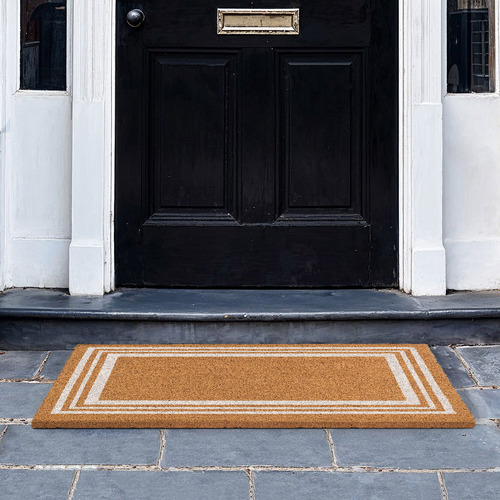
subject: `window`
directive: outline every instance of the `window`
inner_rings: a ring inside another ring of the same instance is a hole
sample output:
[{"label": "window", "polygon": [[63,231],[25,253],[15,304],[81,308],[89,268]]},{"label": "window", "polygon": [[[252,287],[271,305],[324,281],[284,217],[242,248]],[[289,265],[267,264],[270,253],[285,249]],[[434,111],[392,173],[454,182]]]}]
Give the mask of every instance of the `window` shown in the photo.
[{"label": "window", "polygon": [[66,90],[66,37],[67,23],[66,0],[21,0],[21,59],[20,88],[34,90]]},{"label": "window", "polygon": [[494,15],[494,0],[447,0],[448,14],[448,80],[447,90],[451,93],[486,92],[491,92],[495,90],[494,74],[495,66],[494,61],[495,45],[494,34],[495,30]]}]

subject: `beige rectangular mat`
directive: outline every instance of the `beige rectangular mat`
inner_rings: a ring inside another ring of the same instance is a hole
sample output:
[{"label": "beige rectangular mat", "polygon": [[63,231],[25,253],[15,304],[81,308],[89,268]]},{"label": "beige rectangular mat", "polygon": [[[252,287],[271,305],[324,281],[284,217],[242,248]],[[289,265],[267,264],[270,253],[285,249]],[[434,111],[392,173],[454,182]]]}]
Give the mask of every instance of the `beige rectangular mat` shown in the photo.
[{"label": "beige rectangular mat", "polygon": [[446,377],[427,345],[334,345],[216,345],[185,344],[181,345],[78,345],[31,423],[34,428],[214,428],[218,427],[245,428],[401,427],[474,427],[474,419]]}]

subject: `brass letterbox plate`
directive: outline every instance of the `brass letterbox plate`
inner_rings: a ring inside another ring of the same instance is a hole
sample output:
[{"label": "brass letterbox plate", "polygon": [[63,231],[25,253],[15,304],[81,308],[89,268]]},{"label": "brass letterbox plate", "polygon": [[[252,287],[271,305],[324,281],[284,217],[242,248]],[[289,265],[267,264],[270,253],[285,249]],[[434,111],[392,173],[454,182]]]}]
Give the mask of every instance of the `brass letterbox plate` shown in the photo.
[{"label": "brass letterbox plate", "polygon": [[221,35],[299,35],[299,9],[239,9],[219,8],[217,11],[217,33]]}]

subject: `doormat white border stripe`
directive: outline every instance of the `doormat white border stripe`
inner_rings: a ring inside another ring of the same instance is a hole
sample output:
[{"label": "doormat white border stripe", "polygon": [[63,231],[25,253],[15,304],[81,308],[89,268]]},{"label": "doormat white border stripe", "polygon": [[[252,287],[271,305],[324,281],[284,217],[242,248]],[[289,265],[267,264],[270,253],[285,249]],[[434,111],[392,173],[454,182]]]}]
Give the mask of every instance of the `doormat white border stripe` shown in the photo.
[{"label": "doormat white border stripe", "polygon": [[[196,348],[186,347],[158,349],[130,347],[114,348],[103,348],[88,347],[52,412],[52,414],[118,414],[149,413],[154,414],[199,413],[204,414],[223,413],[266,413],[263,408],[274,413],[284,413],[315,414],[372,413],[451,414],[455,413],[449,401],[444,395],[416,349],[411,347],[401,348],[365,348],[335,347],[301,350],[294,348],[281,348],[269,350],[250,349],[246,347],[210,347]],[[104,401],[99,398],[112,372],[113,367],[119,357],[140,357],[156,357],[180,356],[189,357],[195,356],[264,357],[275,356],[322,357],[351,356],[358,357],[385,357],[404,396],[404,401],[276,401],[137,401]],[[412,376],[425,398],[428,405],[416,405],[418,398],[397,359],[393,353],[400,354]],[[407,354],[411,354],[419,366],[434,394],[444,409],[438,412],[420,378],[412,366]],[[70,405],[70,411],[62,409],[93,352],[97,352],[93,362]],[[77,404],[102,356],[106,356],[106,359],[82,407]],[[218,407],[207,410],[208,405]],[[301,406],[308,406],[308,410],[303,410]],[[363,411],[357,411],[361,405]]]}]

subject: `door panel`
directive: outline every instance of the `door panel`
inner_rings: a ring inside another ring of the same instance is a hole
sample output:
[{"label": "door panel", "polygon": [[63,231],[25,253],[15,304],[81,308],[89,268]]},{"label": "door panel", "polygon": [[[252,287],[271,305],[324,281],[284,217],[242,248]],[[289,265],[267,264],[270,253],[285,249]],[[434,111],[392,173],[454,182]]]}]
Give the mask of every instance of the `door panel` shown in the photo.
[{"label": "door panel", "polygon": [[363,90],[361,86],[361,55],[314,54],[281,55],[282,70],[281,89],[283,127],[283,172],[284,192],[283,215],[328,215],[333,221],[338,214],[355,213],[360,216],[360,202],[362,187],[360,183],[361,166],[359,153],[361,136]]},{"label": "door panel", "polygon": [[[248,287],[328,287],[332,282],[347,283],[354,287],[366,286],[368,265],[366,259],[369,249],[369,227],[340,226],[335,229],[336,238],[332,239],[332,228],[325,225],[317,226],[314,231],[304,231],[302,226],[278,225],[272,228],[268,226],[248,225],[243,239],[237,226],[203,225],[193,228],[183,224],[179,226],[154,227],[147,225],[144,229],[145,267],[144,275],[147,281],[168,282],[173,286],[185,286],[187,267],[178,262],[189,262],[189,274],[196,278],[196,285],[215,286],[239,286],[243,283]],[[229,252],[222,251],[221,247],[230,248]],[[207,268],[212,270],[207,279]],[[346,260],[346,247],[349,251],[349,256]],[[314,245],[310,244],[314,237]]]},{"label": "door panel", "polygon": [[151,102],[151,152],[153,176],[152,188],[154,213],[153,220],[158,219],[178,218],[183,214],[189,217],[193,214],[214,213],[231,214],[231,181],[234,165],[233,153],[234,104],[234,88],[232,76],[234,59],[231,55],[203,54],[196,53],[170,54],[161,53],[152,55]]},{"label": "door panel", "polygon": [[[118,3],[117,16],[116,244],[116,277],[118,285],[182,287],[344,287],[394,286],[397,282],[397,2],[388,0],[270,0],[265,2],[193,0],[189,2],[148,0],[134,2],[125,0]],[[217,8],[300,8],[300,35],[217,35]],[[143,26],[133,29],[125,23],[126,13],[133,8],[141,8],[147,16]]]}]

